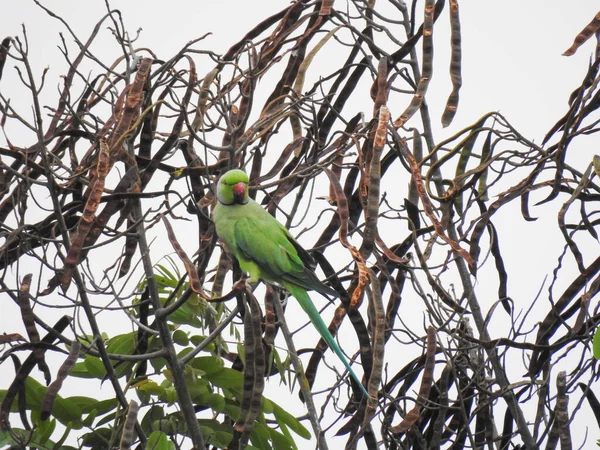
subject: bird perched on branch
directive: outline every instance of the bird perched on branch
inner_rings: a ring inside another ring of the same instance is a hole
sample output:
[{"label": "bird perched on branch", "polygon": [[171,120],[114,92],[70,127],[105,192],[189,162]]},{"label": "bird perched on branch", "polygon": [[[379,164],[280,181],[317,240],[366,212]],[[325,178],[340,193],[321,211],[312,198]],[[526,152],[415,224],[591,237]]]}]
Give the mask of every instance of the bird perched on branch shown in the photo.
[{"label": "bird perched on branch", "polygon": [[218,180],[217,193],[218,201],[213,213],[213,218],[218,236],[229,250],[237,259],[242,270],[249,274],[249,283],[255,283],[261,280],[265,282],[282,286],[296,298],[323,339],[339,358],[351,375],[357,382],[367,399],[369,395],[343,354],[309,296],[306,290],[314,290],[322,294],[338,297],[338,293],[321,282],[314,272],[315,262],[308,252],[299,245],[286,228],[257,203],[248,196],[248,176],[244,171],[235,169],[227,172]]}]

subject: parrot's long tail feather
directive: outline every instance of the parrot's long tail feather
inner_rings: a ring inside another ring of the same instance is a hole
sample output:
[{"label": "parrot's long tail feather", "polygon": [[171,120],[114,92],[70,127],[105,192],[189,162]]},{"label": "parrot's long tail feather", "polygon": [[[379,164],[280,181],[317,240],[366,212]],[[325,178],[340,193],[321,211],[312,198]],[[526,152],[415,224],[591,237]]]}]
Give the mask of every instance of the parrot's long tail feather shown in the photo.
[{"label": "parrot's long tail feather", "polygon": [[350,374],[356,381],[365,397],[369,400],[370,396],[358,377],[355,373],[331,334],[327,326],[321,317],[320,313],[313,303],[308,294],[307,291],[297,286],[287,283],[283,283],[285,287],[297,300],[323,339],[338,357]]}]

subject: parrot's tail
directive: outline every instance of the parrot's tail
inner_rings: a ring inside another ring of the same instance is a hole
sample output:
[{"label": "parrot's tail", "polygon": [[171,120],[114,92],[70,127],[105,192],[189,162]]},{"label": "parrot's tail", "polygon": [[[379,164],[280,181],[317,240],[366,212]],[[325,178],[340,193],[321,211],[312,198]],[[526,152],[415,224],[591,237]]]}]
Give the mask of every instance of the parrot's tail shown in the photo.
[{"label": "parrot's tail", "polygon": [[338,357],[350,374],[358,384],[362,392],[368,400],[370,398],[368,393],[358,377],[355,373],[333,337],[329,331],[318,310],[313,303],[306,290],[297,286],[287,283],[283,283],[285,287],[297,300],[325,342],[333,351]]}]

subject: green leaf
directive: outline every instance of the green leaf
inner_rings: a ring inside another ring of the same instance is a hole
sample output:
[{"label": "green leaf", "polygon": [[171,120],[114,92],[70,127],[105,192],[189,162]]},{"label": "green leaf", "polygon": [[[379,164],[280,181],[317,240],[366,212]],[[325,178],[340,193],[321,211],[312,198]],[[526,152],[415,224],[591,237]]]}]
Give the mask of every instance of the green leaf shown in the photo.
[{"label": "green leaf", "polygon": [[114,368],[116,376],[119,378],[125,376],[129,377],[132,371],[134,364],[133,362],[124,362],[122,361],[117,364],[115,364]]},{"label": "green leaf", "polygon": [[265,397],[263,397],[262,400],[261,410],[263,414],[273,414],[273,408],[274,402],[273,402]]},{"label": "green leaf", "polygon": [[288,359],[282,361],[279,353],[273,345],[271,348],[273,357],[277,370],[279,374],[281,383],[285,385],[288,385],[286,378],[286,373],[289,373],[288,369],[289,369],[290,360]]},{"label": "green leaf", "polygon": [[162,428],[154,428],[153,426],[154,422],[158,421],[162,421],[165,416],[164,407],[155,404],[148,409],[141,422],[141,426],[145,433],[148,434],[155,430],[159,430]]},{"label": "green leaf", "polygon": [[[217,431],[213,436],[213,441],[210,443],[213,445],[218,446],[222,448],[227,448],[227,446],[231,441],[233,437],[233,434],[231,433],[226,432],[222,431]],[[247,449],[251,448],[247,446],[246,449]]]},{"label": "green leaf", "polygon": [[29,431],[23,429],[17,428],[13,428],[9,431],[0,431],[0,444],[3,448],[7,445],[17,445],[20,443],[26,443],[29,439]]},{"label": "green leaf", "polygon": [[136,389],[136,393],[138,397],[139,402],[143,405],[150,404],[152,399],[151,395],[145,392]]},{"label": "green leaf", "polygon": [[83,426],[87,427],[91,427],[97,416],[97,412],[94,408],[82,421]]},{"label": "green leaf", "polygon": [[[2,446],[2,447],[14,444],[14,442],[12,438],[8,432],[6,431],[0,431],[0,446]],[[12,429],[13,432],[16,429]]]},{"label": "green leaf", "polygon": [[165,391],[163,395],[159,396],[160,399],[168,403],[169,407],[170,406],[174,405],[177,401],[177,394],[175,389],[172,385],[171,387],[165,389]]},{"label": "green leaf", "polygon": [[70,401],[77,405],[81,409],[82,413],[90,413],[92,410],[97,409],[98,400],[90,397],[80,396],[73,396],[66,398]]},{"label": "green leaf", "polygon": [[[157,275],[161,275],[165,284],[162,286],[169,286],[175,288],[179,281],[180,276],[179,273],[174,274],[170,271],[162,264],[156,264],[155,266]],[[172,266],[176,269],[177,268],[173,261],[169,258]]]},{"label": "green leaf", "polygon": [[108,414],[97,422],[96,427],[100,427],[106,424],[112,425],[112,422],[115,421],[115,420],[117,416],[121,416],[123,414],[122,411],[116,411],[109,414]]},{"label": "green leaf", "polygon": [[79,362],[75,363],[73,367],[69,373],[69,375],[74,377],[90,379],[93,378],[97,378],[92,374],[90,373],[84,361]]},{"label": "green leaf", "polygon": [[210,394],[205,402],[206,405],[210,406],[213,410],[214,411],[220,413],[224,411],[226,406],[226,399],[222,396],[218,394]]},{"label": "green leaf", "polygon": [[280,426],[279,428],[281,432],[289,441],[293,442],[295,450],[297,450],[297,447],[295,441],[294,441],[290,431],[289,432],[289,428],[284,424],[280,424]]},{"label": "green leaf", "polygon": [[41,446],[45,445],[54,431],[56,426],[56,419],[51,419],[53,420],[48,420],[39,422],[34,435],[34,441]]},{"label": "green leaf", "polygon": [[207,383],[193,383],[187,382],[187,384],[190,396],[192,398],[193,402],[198,404],[207,405],[209,398],[210,393],[209,388]]},{"label": "green leaf", "polygon": [[190,337],[190,340],[194,346],[197,346],[201,344],[206,338],[206,336],[196,335],[194,335]]},{"label": "green leaf", "polygon": [[594,334],[593,341],[593,354],[596,359],[600,360],[600,328],[599,326]]},{"label": "green leaf", "polygon": [[219,371],[215,373],[211,374],[207,374],[207,377],[211,383],[216,386],[223,388],[227,388],[242,389],[243,385],[243,377],[242,373],[232,369],[224,367]]},{"label": "green leaf", "polygon": [[[188,354],[193,351],[193,348],[189,347],[187,347],[183,349],[177,354],[178,359],[180,359],[184,357]],[[187,366],[185,367],[189,367],[191,366]]]},{"label": "green leaf", "polygon": [[[0,403],[2,403],[3,402],[5,397],[6,397],[7,390],[0,390]],[[14,402],[12,403],[10,412],[18,412],[18,406],[17,402]],[[29,399],[27,399],[27,403],[29,404]],[[0,434],[1,437],[3,435],[1,434]]]},{"label": "green leaf", "polygon": [[169,321],[170,321],[176,324],[183,324],[192,326],[196,328],[200,328],[202,324],[198,316],[198,312],[195,311],[185,305],[184,305],[171,313],[168,317]]},{"label": "green leaf", "polygon": [[144,380],[141,382],[136,384],[136,389],[151,395],[155,395],[159,396],[165,394],[165,388],[157,383],[153,381],[148,380]]},{"label": "green leaf", "polygon": [[270,435],[273,446],[275,448],[278,450],[296,450],[296,446],[294,441],[290,438],[289,438],[275,430],[271,428],[269,428]]},{"label": "green leaf", "polygon": [[[104,400],[99,401],[93,398],[80,396],[74,396],[64,399],[76,405],[81,410],[82,414],[89,414],[94,413],[95,416],[100,416],[105,414],[116,408],[118,405],[118,401],[116,398],[112,398]],[[86,420],[90,420],[88,417]]]},{"label": "green leaf", "polygon": [[[167,382],[171,383],[173,382],[173,378],[172,373],[170,369],[164,369],[162,372],[162,373],[165,377]],[[165,382],[161,383],[164,384],[164,383]]]},{"label": "green leaf", "polygon": [[221,413],[225,411],[227,403],[227,400],[223,396],[219,394],[211,393],[206,386],[195,386],[189,389],[191,397],[195,404],[200,405],[204,405],[210,407],[214,412]]},{"label": "green leaf", "polygon": [[155,371],[158,372],[162,370],[166,365],[166,359],[164,358],[155,358],[150,360],[150,363]]},{"label": "green leaf", "polygon": [[135,347],[136,341],[136,332],[132,332],[126,334],[118,335],[108,340],[106,350],[107,348],[108,353],[129,355],[132,354]]},{"label": "green leaf", "polygon": [[175,450],[174,444],[170,441],[165,433],[158,431],[153,431],[148,438],[147,447],[148,449],[159,450]]},{"label": "green leaf", "polygon": [[102,379],[106,376],[107,372],[100,358],[92,356],[87,356],[84,361],[85,366],[90,374],[95,378]]},{"label": "green leaf", "polygon": [[[81,419],[82,414],[81,410],[77,404],[60,396],[56,396],[52,411],[52,415],[65,425],[71,422],[75,422],[71,425],[74,427],[80,426],[79,422]],[[47,388],[32,377],[27,377],[25,381],[25,387],[27,402],[27,406],[32,410],[32,417],[38,417]]]},{"label": "green leaf", "polygon": [[183,346],[187,346],[189,343],[189,338],[187,334],[187,333],[182,330],[176,330],[173,334],[173,341],[177,344]]},{"label": "green leaf", "polygon": [[221,448],[226,448],[232,439],[233,433],[233,429],[231,425],[223,424],[213,419],[198,419],[199,423],[207,444]]},{"label": "green leaf", "polygon": [[118,400],[115,398],[110,398],[112,399],[108,399],[97,402],[94,408],[97,412],[97,415],[103,415],[117,408],[118,404]]},{"label": "green leaf", "polygon": [[245,346],[242,342],[241,342],[240,341],[237,345],[237,349],[238,355],[242,362],[245,367],[246,363]]},{"label": "green leaf", "polygon": [[74,448],[70,446],[65,446],[63,445],[64,443],[68,438],[71,432],[72,428],[71,424],[68,424],[65,428],[63,433],[59,440],[54,444],[53,449],[54,450],[58,449],[61,450],[71,450]]},{"label": "green leaf", "polygon": [[161,420],[156,420],[152,422],[152,431],[156,430],[161,431],[169,435],[174,435],[178,433],[177,425],[174,421],[170,420],[160,419]]},{"label": "green leaf", "polygon": [[80,421],[82,416],[82,412],[80,408],[73,402],[64,398],[57,396],[54,402],[52,411],[52,415],[58,419],[62,423],[66,425],[67,423]]},{"label": "green leaf", "polygon": [[306,439],[310,439],[311,434],[307,428],[296,418],[284,409],[278,405],[273,402],[273,414],[275,418],[280,425],[285,424],[293,431],[300,436]]},{"label": "green leaf", "polygon": [[254,425],[253,430],[257,430],[255,431],[261,436],[265,438],[270,438],[270,428],[263,423],[257,421]]},{"label": "green leaf", "polygon": [[200,356],[192,359],[189,364],[194,368],[203,371],[205,375],[212,375],[217,373],[221,371],[224,367],[224,362],[222,358],[214,356]]},{"label": "green leaf", "polygon": [[270,437],[269,428],[259,423],[255,423],[253,428],[250,434],[250,440],[253,445],[258,448],[265,450],[271,450],[272,448],[270,441]]},{"label": "green leaf", "polygon": [[31,377],[27,377],[25,381],[25,386],[27,402],[27,406],[31,408],[39,411],[46,391],[46,388],[38,382],[38,381]]},{"label": "green leaf", "polygon": [[225,413],[229,416],[235,421],[239,419],[241,412],[241,408],[236,404],[234,404],[230,402],[228,402],[225,407]]},{"label": "green leaf", "polygon": [[84,447],[109,448],[109,442],[111,438],[112,433],[109,428],[99,428],[88,434],[83,435],[82,444],[83,448]]}]

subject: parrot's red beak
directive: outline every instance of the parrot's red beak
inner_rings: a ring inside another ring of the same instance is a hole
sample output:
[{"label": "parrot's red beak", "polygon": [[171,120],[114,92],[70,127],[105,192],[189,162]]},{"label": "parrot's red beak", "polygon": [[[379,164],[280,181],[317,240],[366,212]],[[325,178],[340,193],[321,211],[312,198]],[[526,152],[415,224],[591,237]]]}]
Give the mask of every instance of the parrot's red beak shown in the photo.
[{"label": "parrot's red beak", "polygon": [[237,182],[233,187],[233,192],[235,203],[240,204],[244,204],[246,201],[246,184],[242,182]]}]

